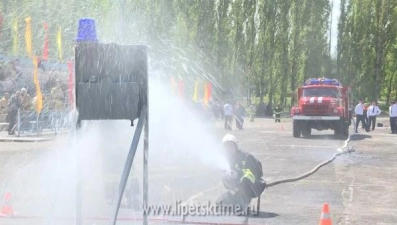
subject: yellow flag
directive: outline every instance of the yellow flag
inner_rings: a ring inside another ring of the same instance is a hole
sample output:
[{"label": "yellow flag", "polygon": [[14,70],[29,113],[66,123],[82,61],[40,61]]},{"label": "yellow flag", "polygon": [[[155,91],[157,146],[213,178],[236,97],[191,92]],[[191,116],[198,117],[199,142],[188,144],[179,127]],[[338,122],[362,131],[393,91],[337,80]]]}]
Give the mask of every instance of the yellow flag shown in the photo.
[{"label": "yellow flag", "polygon": [[25,19],[26,23],[25,37],[26,47],[27,52],[29,57],[31,57],[33,56],[32,49],[32,44],[31,27],[31,18],[29,17]]},{"label": "yellow flag", "polygon": [[208,105],[209,101],[209,84],[206,82],[204,85],[204,94],[203,101],[206,106]]},{"label": "yellow flag", "polygon": [[17,55],[18,53],[18,21],[16,18],[13,23],[13,51],[14,55]]},{"label": "yellow flag", "polygon": [[36,55],[33,60],[34,68],[34,82],[36,90],[36,104],[35,106],[36,112],[41,113],[43,106],[43,101],[42,94],[39,83],[38,76],[38,60]]},{"label": "yellow flag", "polygon": [[62,47],[62,37],[61,28],[60,26],[57,34],[57,41],[58,49],[59,57],[61,61],[63,60]]},{"label": "yellow flag", "polygon": [[199,84],[198,80],[195,81],[194,92],[193,101],[196,102],[198,102],[198,98],[199,100],[198,95],[198,90]]}]

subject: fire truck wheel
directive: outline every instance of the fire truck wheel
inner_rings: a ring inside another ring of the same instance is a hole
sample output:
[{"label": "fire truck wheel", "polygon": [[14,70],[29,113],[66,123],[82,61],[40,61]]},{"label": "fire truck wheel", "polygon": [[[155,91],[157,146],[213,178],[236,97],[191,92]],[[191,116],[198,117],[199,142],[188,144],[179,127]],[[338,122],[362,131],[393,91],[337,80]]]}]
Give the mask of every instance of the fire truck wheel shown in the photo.
[{"label": "fire truck wheel", "polygon": [[301,137],[302,129],[301,123],[298,121],[294,120],[293,123],[293,137],[297,138]]},{"label": "fire truck wheel", "polygon": [[301,127],[302,131],[302,135],[305,137],[307,137],[311,135],[311,128],[309,124],[305,123],[306,124],[302,124]]}]

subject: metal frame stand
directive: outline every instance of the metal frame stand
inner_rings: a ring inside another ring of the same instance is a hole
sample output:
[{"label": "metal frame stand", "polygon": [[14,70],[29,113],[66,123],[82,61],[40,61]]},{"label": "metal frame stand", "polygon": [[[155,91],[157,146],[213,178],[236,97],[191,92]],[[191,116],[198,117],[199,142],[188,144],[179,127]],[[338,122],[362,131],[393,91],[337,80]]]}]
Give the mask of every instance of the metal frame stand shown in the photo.
[{"label": "metal frame stand", "polygon": [[[137,125],[130,148],[119,185],[118,192],[116,200],[116,204],[114,207],[111,220],[113,225],[115,225],[117,221],[117,218],[121,202],[128,179],[132,166],[142,132],[143,130],[144,136],[144,142],[143,175],[143,208],[147,208],[148,204],[148,157],[149,143],[148,108],[146,105],[142,110]],[[82,193],[81,158],[79,152],[76,152],[76,197],[75,225],[82,225],[83,218],[82,217]],[[75,137],[77,136],[77,132],[81,127],[81,122],[79,119],[76,124]],[[143,213],[143,224],[146,225],[148,224],[148,215]]]},{"label": "metal frame stand", "polygon": [[[127,51],[131,53],[136,54],[135,63],[125,60],[119,63],[130,66],[125,71],[125,90],[114,86],[118,85],[111,80],[109,76],[105,76],[102,71],[88,63],[78,63],[86,57],[94,57],[91,61],[108,64],[111,63],[101,58],[95,58],[93,55],[98,55],[97,50],[111,47],[110,54],[114,54],[117,49],[122,53],[121,49],[126,47],[113,44],[107,44],[87,43],[76,47],[76,81],[75,88],[76,104],[77,112],[75,139],[77,138],[77,132],[81,127],[81,120],[131,120],[131,126],[134,126],[133,121],[138,118],[138,123],[136,127],[132,141],[119,184],[116,202],[112,211],[111,224],[115,225],[122,199],[138,146],[141,135],[143,130],[144,136],[143,181],[143,207],[146,208],[148,204],[148,167],[149,135],[148,97],[147,50],[146,46],[129,46],[123,54],[128,56]],[[81,175],[82,164],[81,153],[76,150],[76,201],[75,224],[82,225],[83,221],[82,192],[82,173]],[[103,98],[108,99],[101,103],[91,102],[90,95],[100,94],[102,89],[110,87],[110,96],[119,100],[109,104],[112,101],[108,94]],[[97,74],[98,80],[88,81],[94,83],[92,86],[86,80],[88,74]],[[143,224],[148,225],[148,215],[143,214]],[[120,101],[130,101],[131,106],[125,107],[125,102]],[[136,76],[133,82],[129,76],[132,73]],[[117,72],[118,68],[112,68]],[[100,54],[107,54],[107,51]],[[126,59],[120,55],[122,59]]]},{"label": "metal frame stand", "polygon": [[[143,185],[143,205],[146,206],[148,198],[148,176],[147,172],[148,166],[147,161],[148,157],[148,112],[147,107],[144,107],[141,112],[135,132],[133,138],[127,158],[124,168],[122,176],[120,181],[118,193],[112,216],[112,224],[115,225],[117,221],[117,218],[121,202],[127,182],[138,145],[143,128],[144,130],[144,167],[143,176],[144,180]],[[144,217],[144,224],[147,225],[147,215],[143,215]]]},{"label": "metal frame stand", "polygon": [[[82,180],[81,167],[82,169],[81,162],[81,156],[80,152],[76,149],[76,170],[76,174],[75,199],[76,203],[75,216],[75,224],[78,225],[82,225],[83,220],[82,215]],[[81,120],[77,119],[76,127],[75,131],[74,138],[75,143],[77,143],[77,139],[78,131],[81,127]]]},{"label": "metal frame stand", "polygon": [[[146,121],[144,131],[144,146],[143,173],[143,207],[144,209],[148,207],[148,167],[149,147],[149,122],[148,109],[146,112]],[[144,225],[148,225],[148,216],[147,214],[143,214],[143,223]]]}]

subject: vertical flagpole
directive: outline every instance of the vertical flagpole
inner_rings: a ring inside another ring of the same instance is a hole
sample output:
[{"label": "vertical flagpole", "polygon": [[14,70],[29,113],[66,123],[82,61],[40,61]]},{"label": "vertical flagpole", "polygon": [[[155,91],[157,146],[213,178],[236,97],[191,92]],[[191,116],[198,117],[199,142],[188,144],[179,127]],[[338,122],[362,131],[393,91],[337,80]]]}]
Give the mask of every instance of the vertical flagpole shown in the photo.
[{"label": "vertical flagpole", "polygon": [[[17,120],[17,130],[18,128],[17,136],[20,137],[20,133],[21,123],[21,117],[20,119],[21,115],[21,112],[20,111],[22,110],[18,109]],[[14,129],[14,128],[15,127],[11,128]]]},{"label": "vertical flagpole", "polygon": [[39,113],[37,112],[36,111],[37,115],[36,119],[36,123],[37,137],[39,134]]},{"label": "vertical flagpole", "polygon": [[[144,146],[143,173],[143,209],[147,209],[148,207],[148,168],[149,146],[149,102],[148,77],[146,76],[145,80],[146,88],[145,92],[146,92],[144,97],[145,101],[146,111],[145,110],[146,115],[144,130]],[[144,212],[146,210],[141,210],[146,214],[142,215],[144,216],[143,225],[148,225],[148,217],[147,213]],[[148,68],[147,62],[147,58],[146,61],[146,68]]]}]

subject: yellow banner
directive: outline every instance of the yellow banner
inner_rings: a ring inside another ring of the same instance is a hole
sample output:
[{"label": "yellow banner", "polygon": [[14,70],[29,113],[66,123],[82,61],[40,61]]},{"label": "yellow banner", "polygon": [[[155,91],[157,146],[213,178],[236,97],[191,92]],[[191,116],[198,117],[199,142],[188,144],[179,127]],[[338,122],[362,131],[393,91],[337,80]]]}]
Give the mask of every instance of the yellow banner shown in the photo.
[{"label": "yellow banner", "polygon": [[38,61],[37,56],[35,56],[33,61],[34,67],[34,82],[36,90],[36,102],[35,106],[36,112],[41,113],[43,106],[43,99],[42,94],[39,83],[38,76]]},{"label": "yellow banner", "polygon": [[31,18],[29,17],[25,19],[26,23],[25,37],[26,47],[27,52],[29,57],[31,57],[33,56],[32,49],[32,44],[31,27]]},{"label": "yellow banner", "polygon": [[57,41],[58,49],[59,57],[61,61],[63,60],[62,45],[62,31],[60,26],[57,34]]},{"label": "yellow banner", "polygon": [[198,94],[199,82],[198,80],[195,81],[194,92],[193,101],[196,102],[200,101],[199,100]]}]

